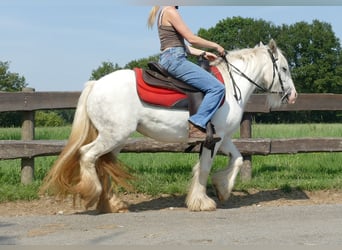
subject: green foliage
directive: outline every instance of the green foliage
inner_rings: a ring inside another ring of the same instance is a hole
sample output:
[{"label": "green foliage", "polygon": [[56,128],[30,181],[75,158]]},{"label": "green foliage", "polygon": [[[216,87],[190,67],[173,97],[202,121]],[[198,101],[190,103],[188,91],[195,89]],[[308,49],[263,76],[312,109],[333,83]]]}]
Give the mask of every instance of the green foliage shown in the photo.
[{"label": "green foliage", "polygon": [[[27,84],[24,77],[19,75],[18,73],[13,73],[9,71],[10,62],[4,62],[0,61],[0,91],[13,92],[17,91],[21,91],[21,89],[27,86]],[[5,113],[0,113],[0,126],[2,127],[19,126],[21,123],[21,118],[20,113],[16,112],[7,112]]]},{"label": "green foliage", "polygon": [[27,86],[26,81],[25,83],[25,78],[17,73],[13,73],[9,71],[9,67],[10,63],[8,62],[1,62],[0,60],[0,91],[5,91],[12,92],[19,91],[23,88]]},{"label": "green foliage", "polygon": [[305,22],[300,22],[290,26],[283,25],[280,30],[279,36],[276,38],[279,46],[283,49],[291,66],[293,78],[298,92],[309,93],[341,93],[342,83],[341,45],[339,40],[335,35],[330,24],[314,20],[312,24],[309,24]]},{"label": "green foliage", "polygon": [[22,121],[21,117],[21,113],[19,112],[3,112],[5,113],[0,113],[0,127],[16,127],[21,125]]},{"label": "green foliage", "polygon": [[222,20],[217,23],[215,27],[210,28],[207,30],[202,28],[198,31],[198,35],[206,39],[214,41],[218,43],[222,46],[227,50],[232,50],[244,48],[252,48],[261,41],[268,43],[271,38],[276,36],[277,31],[275,26],[271,23],[263,20],[257,20],[250,18],[235,17]]},{"label": "green foliage", "polygon": [[159,56],[158,55],[154,55],[147,58],[137,59],[139,60],[134,60],[128,63],[125,67],[126,68],[133,69],[137,67],[138,68],[142,68],[146,69],[148,68],[147,63],[153,61],[157,61],[159,60]]},{"label": "green foliage", "polygon": [[35,125],[38,127],[43,127],[45,126],[50,127],[54,127],[61,126],[65,125],[65,122],[63,118],[55,112],[53,111],[39,111],[35,112]]},{"label": "green foliage", "polygon": [[75,110],[73,109],[67,109],[65,110],[57,110],[53,111],[55,112],[63,119],[65,124],[72,124],[74,117],[75,114]]},{"label": "green foliage", "polygon": [[113,72],[119,69],[122,69],[117,65],[119,64],[115,64],[115,65],[111,62],[102,62],[102,66],[101,64],[97,69],[93,70],[91,75],[90,80],[97,80],[104,76]]}]

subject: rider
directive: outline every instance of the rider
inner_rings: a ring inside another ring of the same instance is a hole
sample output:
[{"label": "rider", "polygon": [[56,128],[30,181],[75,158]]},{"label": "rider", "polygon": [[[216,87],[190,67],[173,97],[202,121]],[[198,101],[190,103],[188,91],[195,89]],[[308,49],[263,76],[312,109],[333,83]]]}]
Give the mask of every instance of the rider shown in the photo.
[{"label": "rider", "polygon": [[[170,74],[188,84],[200,90],[204,93],[204,98],[196,114],[189,117],[189,141],[205,141],[206,137],[206,126],[213,116],[219,107],[224,97],[225,93],[224,85],[217,80],[214,76],[195,64],[186,59],[188,53],[197,56],[204,55],[205,58],[211,61],[217,58],[215,54],[201,50],[185,44],[185,40],[192,45],[199,47],[214,49],[221,55],[224,55],[225,51],[223,47],[214,42],[206,40],[192,33],[182,19],[178,11],[178,6],[166,6],[162,8],[159,6],[154,6],[151,11],[149,16],[148,23],[149,27],[152,28],[158,13],[158,29],[161,47],[161,52],[159,62]],[[214,138],[221,139],[215,135]]]}]

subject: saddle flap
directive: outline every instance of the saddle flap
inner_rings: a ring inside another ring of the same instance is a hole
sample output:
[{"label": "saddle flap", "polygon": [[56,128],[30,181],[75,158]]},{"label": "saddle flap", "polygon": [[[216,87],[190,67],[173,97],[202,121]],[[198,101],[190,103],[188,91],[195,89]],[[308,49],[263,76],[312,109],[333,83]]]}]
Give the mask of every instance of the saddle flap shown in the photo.
[{"label": "saddle flap", "polygon": [[139,96],[142,101],[152,105],[163,106],[161,107],[180,109],[187,109],[188,105],[187,99],[187,95],[176,90],[158,86],[154,86],[148,83],[144,79],[143,75],[146,74],[144,69],[139,68],[133,68],[136,76],[137,87],[137,91]]},{"label": "saddle flap", "polygon": [[150,85],[156,87],[164,88],[169,89],[175,90],[179,91],[179,89],[175,88],[170,79],[162,75],[156,71],[148,69],[146,69],[142,71],[142,75],[145,82]]},{"label": "saddle flap", "polygon": [[170,76],[170,75],[159,63],[155,62],[148,62],[148,66],[150,70],[157,72],[166,77]]},{"label": "saddle flap", "polygon": [[183,93],[187,93],[200,92],[200,90],[185,83],[175,78],[168,73],[159,63],[155,62],[149,62],[147,66],[151,69],[144,70],[143,75],[145,81],[150,85],[164,88],[171,89],[179,91]]}]

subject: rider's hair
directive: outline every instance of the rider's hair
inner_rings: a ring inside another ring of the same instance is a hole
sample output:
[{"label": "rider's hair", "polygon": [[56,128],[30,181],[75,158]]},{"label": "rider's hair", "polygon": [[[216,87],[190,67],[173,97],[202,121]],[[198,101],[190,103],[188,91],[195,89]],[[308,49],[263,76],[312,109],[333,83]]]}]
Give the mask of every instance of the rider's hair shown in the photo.
[{"label": "rider's hair", "polygon": [[152,28],[155,22],[156,17],[158,12],[160,8],[160,6],[153,6],[150,12],[148,19],[148,27],[151,28]]}]

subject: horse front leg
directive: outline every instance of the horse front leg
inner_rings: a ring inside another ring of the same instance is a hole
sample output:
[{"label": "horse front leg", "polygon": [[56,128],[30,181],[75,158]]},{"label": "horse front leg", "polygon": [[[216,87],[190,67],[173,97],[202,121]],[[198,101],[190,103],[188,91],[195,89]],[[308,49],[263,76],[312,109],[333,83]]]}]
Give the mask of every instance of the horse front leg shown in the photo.
[{"label": "horse front leg", "polygon": [[236,178],[243,164],[243,158],[238,150],[230,139],[224,142],[221,147],[221,151],[227,155],[231,154],[231,158],[226,169],[220,170],[213,174],[212,179],[212,183],[216,191],[216,193],[220,201],[225,201],[229,198],[234,186]]},{"label": "horse front leg", "polygon": [[[190,188],[186,200],[186,205],[190,211],[211,211],[216,210],[216,202],[212,199],[206,194],[206,189],[208,178],[210,171],[212,163],[213,158],[211,156],[211,151],[204,148],[199,162],[193,167],[193,175]],[[215,150],[215,156],[217,150]]]}]

